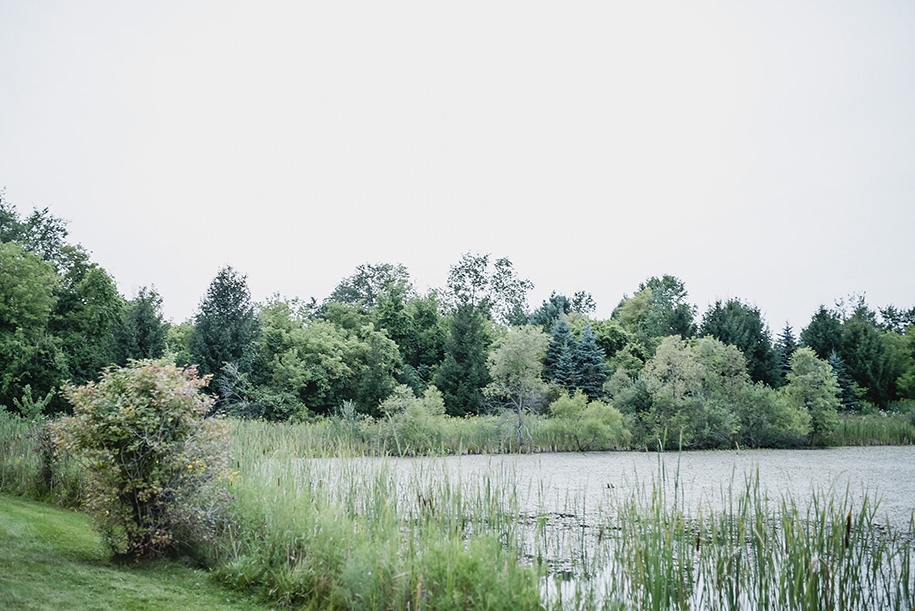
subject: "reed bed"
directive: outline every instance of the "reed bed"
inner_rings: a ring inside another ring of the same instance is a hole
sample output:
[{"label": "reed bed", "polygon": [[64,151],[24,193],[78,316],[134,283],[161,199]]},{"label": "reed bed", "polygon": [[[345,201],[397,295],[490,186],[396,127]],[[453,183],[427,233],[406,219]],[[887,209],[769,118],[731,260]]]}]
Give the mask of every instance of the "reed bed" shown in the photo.
[{"label": "reed bed", "polygon": [[827,445],[840,446],[904,445],[911,445],[915,440],[915,409],[909,413],[888,412],[879,412],[871,414],[840,414],[838,425],[827,440]]},{"label": "reed bed", "polygon": [[[219,539],[207,551],[213,578],[230,587],[255,594],[274,604],[307,609],[778,609],[901,610],[915,607],[915,576],[911,569],[915,521],[889,524],[873,494],[853,495],[843,489],[812,489],[808,496],[771,496],[755,476],[733,480],[715,498],[687,504],[678,471],[668,472],[660,458],[655,475],[634,485],[554,495],[539,480],[516,473],[510,459],[474,457],[475,469],[465,468],[469,457],[395,458],[374,443],[368,424],[338,420],[321,426],[233,422],[234,500],[230,517]],[[45,453],[35,424],[8,417],[0,421],[0,490],[32,496],[50,480],[45,496],[59,501],[80,487],[79,475],[67,458]],[[481,442],[462,436],[455,447],[460,456]],[[497,420],[484,425],[499,429]]]},{"label": "reed bed", "polygon": [[813,490],[806,498],[770,497],[756,476],[724,486],[718,498],[687,507],[677,473],[667,473],[660,459],[657,476],[626,490],[605,488],[588,494],[570,493],[563,499],[548,499],[541,483],[518,477],[509,464],[494,456],[487,470],[465,470],[460,458],[404,459],[377,457],[303,459],[294,436],[284,440],[281,432],[270,430],[263,447],[255,438],[239,439],[237,461],[244,477],[239,486],[236,517],[221,549],[216,576],[225,583],[288,604],[310,608],[660,609],[910,609],[915,603],[915,582],[911,569],[913,523],[904,529],[881,520],[878,501],[870,494],[859,500],[845,490]]}]

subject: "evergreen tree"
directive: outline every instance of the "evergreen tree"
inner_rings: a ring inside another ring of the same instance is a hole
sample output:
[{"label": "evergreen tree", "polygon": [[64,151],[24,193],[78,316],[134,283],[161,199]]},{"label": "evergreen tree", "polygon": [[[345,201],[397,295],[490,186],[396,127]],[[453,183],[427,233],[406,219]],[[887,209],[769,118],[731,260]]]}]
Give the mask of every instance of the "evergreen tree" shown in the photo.
[{"label": "evergreen tree", "polygon": [[552,373],[552,381],[568,390],[570,397],[574,392],[579,378],[575,360],[575,345],[578,343],[571,337],[564,341],[559,351]]},{"label": "evergreen tree", "polygon": [[491,382],[487,362],[490,340],[485,323],[488,318],[472,305],[464,304],[456,308],[450,319],[449,332],[445,342],[445,357],[434,377],[434,384],[443,393],[447,414],[455,416],[479,413],[482,409],[484,397],[482,389]]},{"label": "evergreen tree", "polygon": [[234,363],[242,374],[251,370],[256,350],[256,343],[259,333],[259,323],[254,311],[246,278],[228,265],[220,270],[212,281],[194,319],[194,329],[189,341],[188,350],[192,363],[197,364],[201,374],[213,374],[218,377],[225,363]]},{"label": "evergreen tree", "polygon": [[746,358],[748,371],[752,379],[757,382],[761,381],[771,386],[777,386],[779,381],[779,368],[778,359],[772,344],[769,332],[758,309],[743,303],[736,299],[731,299],[724,303],[717,301],[714,305],[703,317],[701,328],[701,335],[709,335],[725,343],[739,348]]},{"label": "evergreen tree", "polygon": [[560,316],[552,323],[551,335],[544,361],[544,376],[547,380],[551,380],[564,385],[560,380],[559,372],[560,360],[563,354],[568,353],[569,358],[571,358],[571,351],[576,343],[571,330],[564,316]]},{"label": "evergreen tree", "polygon": [[541,325],[545,331],[550,331],[555,321],[565,315],[573,313],[586,315],[594,311],[596,305],[592,296],[584,291],[579,291],[571,298],[553,291],[548,299],[543,301],[542,305],[530,315],[529,324]]},{"label": "evergreen tree", "polygon": [[843,360],[837,351],[832,351],[827,360],[833,371],[840,388],[840,399],[842,409],[849,411],[857,409],[859,405],[858,390],[854,382],[848,374]]},{"label": "evergreen tree", "polygon": [[786,322],[785,326],[778,336],[776,344],[776,349],[779,361],[781,381],[785,383],[787,379],[786,377],[790,369],[790,358],[798,346],[794,336],[792,327]]},{"label": "evergreen tree", "polygon": [[125,366],[128,360],[157,359],[164,354],[166,347],[166,337],[168,326],[164,321],[162,311],[162,299],[154,288],[141,287],[136,297],[128,303],[114,329],[115,351],[118,365]]},{"label": "evergreen tree", "polygon": [[842,352],[842,321],[837,313],[826,309],[822,304],[812,317],[808,326],[801,331],[800,338],[801,344],[814,350],[818,358],[826,360],[832,352]]},{"label": "evergreen tree", "polygon": [[842,325],[842,348],[839,352],[845,364],[848,374],[862,389],[864,398],[884,409],[896,396],[895,382],[898,374],[893,366],[884,338],[876,323],[875,315],[860,302],[854,313]]},{"label": "evergreen tree", "polygon": [[597,400],[603,395],[603,385],[607,378],[607,372],[603,362],[606,356],[604,352],[596,343],[590,324],[586,324],[581,337],[573,351],[573,361],[576,375],[575,386],[582,391],[592,400]]}]

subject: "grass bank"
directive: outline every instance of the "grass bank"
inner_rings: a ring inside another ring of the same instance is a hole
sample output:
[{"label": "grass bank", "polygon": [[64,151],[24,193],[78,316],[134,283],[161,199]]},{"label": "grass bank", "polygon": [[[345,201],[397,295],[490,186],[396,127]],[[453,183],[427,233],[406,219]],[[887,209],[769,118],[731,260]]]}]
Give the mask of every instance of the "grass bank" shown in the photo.
[{"label": "grass bank", "polygon": [[0,608],[7,610],[81,609],[106,610],[166,610],[179,609],[256,610],[269,608],[223,588],[210,580],[207,572],[190,568],[178,562],[162,561],[134,566],[123,566],[112,562],[97,533],[92,530],[90,518],[84,514],[0,493]]}]

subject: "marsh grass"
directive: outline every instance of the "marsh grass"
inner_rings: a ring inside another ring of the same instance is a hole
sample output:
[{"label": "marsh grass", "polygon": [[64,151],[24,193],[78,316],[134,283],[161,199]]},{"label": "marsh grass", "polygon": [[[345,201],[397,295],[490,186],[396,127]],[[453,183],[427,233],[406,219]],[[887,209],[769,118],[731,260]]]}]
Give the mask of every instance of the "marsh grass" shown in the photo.
[{"label": "marsh grass", "polygon": [[312,608],[409,609],[489,608],[614,609],[909,609],[913,606],[912,523],[905,530],[883,521],[874,494],[852,495],[849,490],[814,489],[808,497],[771,497],[755,475],[723,487],[718,498],[687,506],[677,471],[668,472],[659,457],[657,475],[632,487],[566,494],[564,498],[548,498],[542,483],[520,477],[509,463],[494,456],[487,469],[462,469],[460,457],[412,459],[378,457],[303,459],[283,452],[297,444],[270,436],[270,449],[247,445],[237,458],[244,477],[239,489],[235,525],[222,546],[217,578],[233,587],[256,591],[270,600]]},{"label": "marsh grass", "polygon": [[903,445],[911,445],[915,440],[915,420],[914,411],[910,413],[888,412],[880,412],[869,414],[841,414],[837,426],[827,440],[827,445],[842,446]]},{"label": "marsh grass", "polygon": [[53,448],[47,429],[45,419],[25,420],[0,408],[0,491],[50,502],[62,506],[75,507],[80,504],[85,482],[76,462]]},{"label": "marsh grass", "polygon": [[[668,471],[660,457],[655,475],[632,486],[566,493],[558,498],[538,479],[521,477],[509,460],[492,456],[486,468],[464,469],[461,458],[391,458],[379,444],[378,423],[337,421],[318,426],[233,422],[233,462],[241,477],[233,486],[232,518],[211,551],[214,579],[237,590],[254,593],[268,603],[311,609],[802,609],[911,609],[915,603],[915,575],[911,572],[913,525],[888,524],[873,493],[853,494],[849,490],[814,489],[806,496],[771,496],[755,475],[725,484],[717,497],[688,505],[677,470]],[[5,491],[25,495],[36,489],[44,459],[30,436],[31,424],[0,419],[0,480]],[[441,447],[454,442],[458,455],[494,442],[499,420],[481,419],[479,436],[439,437]]]}]

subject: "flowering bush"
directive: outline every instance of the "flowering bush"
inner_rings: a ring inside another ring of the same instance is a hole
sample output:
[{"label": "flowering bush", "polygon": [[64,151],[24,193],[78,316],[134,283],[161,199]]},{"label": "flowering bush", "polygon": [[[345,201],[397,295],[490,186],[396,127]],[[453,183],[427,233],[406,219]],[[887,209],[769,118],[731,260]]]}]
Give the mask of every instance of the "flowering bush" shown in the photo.
[{"label": "flowering bush", "polygon": [[205,417],[214,400],[198,391],[209,382],[209,376],[198,378],[194,368],[180,369],[165,361],[136,361],[127,367],[106,369],[98,383],[63,389],[74,408],[74,415],[60,420],[51,427],[55,444],[61,449],[77,456],[88,473],[90,484],[85,494],[85,503],[111,548],[118,554],[134,558],[156,556],[172,551],[182,550],[213,537],[224,516],[229,498],[225,484],[234,476],[227,471],[229,444],[228,429],[221,420]]}]

